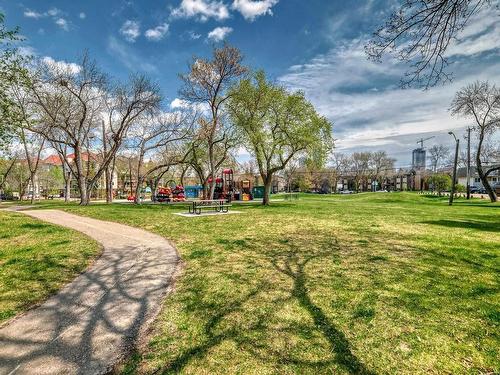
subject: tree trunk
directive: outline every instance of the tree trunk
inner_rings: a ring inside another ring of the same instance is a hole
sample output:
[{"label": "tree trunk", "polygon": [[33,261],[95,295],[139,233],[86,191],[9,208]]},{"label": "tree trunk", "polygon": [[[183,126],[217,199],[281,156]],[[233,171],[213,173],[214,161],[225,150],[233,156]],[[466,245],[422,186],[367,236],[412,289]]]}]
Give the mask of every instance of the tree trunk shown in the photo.
[{"label": "tree trunk", "polygon": [[142,176],[138,176],[137,182],[135,190],[135,196],[134,203],[136,204],[140,204],[141,202],[140,197],[141,191],[140,191],[144,180]]},{"label": "tree trunk", "polygon": [[185,175],[187,171],[187,168],[183,168],[181,173],[180,180],[180,185],[183,186],[184,186],[184,181]]},{"label": "tree trunk", "polygon": [[70,201],[71,189],[71,178],[70,176],[65,179],[65,190],[64,194],[65,200],[66,203]]},{"label": "tree trunk", "polygon": [[209,199],[212,200],[214,199],[215,186],[216,186],[215,180],[214,179],[210,185],[209,195]]},{"label": "tree trunk", "polygon": [[113,199],[112,178],[112,172],[108,166],[105,170],[105,177],[106,203],[112,203]]},{"label": "tree trunk", "polygon": [[74,148],[75,158],[75,162],[77,178],[77,183],[78,189],[80,193],[80,205],[89,205],[89,200],[86,175],[84,174],[81,155],[81,151],[79,146],[77,143]]},{"label": "tree trunk", "polygon": [[476,156],[477,170],[480,179],[483,185],[483,186],[488,194],[491,201],[492,202],[496,202],[497,200],[496,194],[489,183],[485,174],[482,167],[481,157],[481,153],[482,145],[484,139],[484,135],[483,131],[480,135],[477,152]]},{"label": "tree trunk", "polygon": [[157,202],[157,190],[159,182],[159,178],[155,178],[151,180],[152,194],[152,202]]},{"label": "tree trunk", "polygon": [[87,184],[86,183],[84,175],[83,177],[79,177],[79,183],[78,185],[82,187],[79,187],[80,193],[80,201],[79,205],[88,205],[90,200],[87,188]]},{"label": "tree trunk", "polygon": [[31,172],[30,175],[30,181],[32,189],[31,200],[30,204],[34,204],[35,196],[35,173]]},{"label": "tree trunk", "polygon": [[272,174],[269,174],[263,178],[264,186],[264,193],[263,202],[262,204],[266,206],[270,205],[270,195],[272,187]]}]

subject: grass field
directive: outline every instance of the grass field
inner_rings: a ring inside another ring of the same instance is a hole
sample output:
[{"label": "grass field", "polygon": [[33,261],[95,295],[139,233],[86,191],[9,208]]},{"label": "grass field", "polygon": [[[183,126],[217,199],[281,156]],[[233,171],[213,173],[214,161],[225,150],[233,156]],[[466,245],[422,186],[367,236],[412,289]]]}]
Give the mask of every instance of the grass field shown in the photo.
[{"label": "grass field", "polygon": [[257,374],[380,373],[500,373],[500,204],[460,200],[449,208],[445,198],[422,196],[410,193],[376,194],[346,196],[303,196],[299,201],[277,203],[270,207],[251,205],[232,207],[244,213],[217,217],[185,218],[172,214],[184,209],[178,207],[118,205],[66,206],[67,211],[140,227],[172,239],[184,260],[184,271],[177,283],[176,291],[168,297],[153,330],[149,344],[135,353],[120,371],[127,373],[173,373],[202,374],[225,373]]},{"label": "grass field", "polygon": [[52,294],[82,271],[93,257],[98,254],[100,248],[98,244],[79,233],[41,222],[21,214],[8,212],[0,211],[0,324],[10,318],[45,299]]}]

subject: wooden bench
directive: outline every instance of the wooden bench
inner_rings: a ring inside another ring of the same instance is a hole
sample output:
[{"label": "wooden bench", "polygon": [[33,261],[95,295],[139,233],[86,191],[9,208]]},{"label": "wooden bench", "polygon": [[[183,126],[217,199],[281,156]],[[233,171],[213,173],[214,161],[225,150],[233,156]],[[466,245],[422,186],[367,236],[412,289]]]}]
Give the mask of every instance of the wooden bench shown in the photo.
[{"label": "wooden bench", "polygon": [[197,201],[193,201],[189,207],[189,213],[197,214],[201,214],[201,210],[208,209],[223,213],[227,213],[232,205],[227,203],[225,200],[201,200]]}]

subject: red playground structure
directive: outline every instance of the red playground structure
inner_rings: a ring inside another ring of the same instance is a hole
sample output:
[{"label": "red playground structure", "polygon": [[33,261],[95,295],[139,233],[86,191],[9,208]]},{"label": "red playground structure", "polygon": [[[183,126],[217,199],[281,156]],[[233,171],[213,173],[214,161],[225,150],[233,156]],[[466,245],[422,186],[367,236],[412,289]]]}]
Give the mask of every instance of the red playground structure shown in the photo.
[{"label": "red playground structure", "polygon": [[156,198],[157,202],[182,202],[186,200],[184,191],[184,187],[180,185],[176,185],[175,187],[159,187],[157,191]]},{"label": "red playground structure", "polygon": [[[234,173],[232,169],[224,169],[221,176],[216,178],[215,180],[214,199],[218,200],[222,199],[226,200],[230,202],[234,199]],[[212,184],[212,178],[209,178],[207,183]]]}]

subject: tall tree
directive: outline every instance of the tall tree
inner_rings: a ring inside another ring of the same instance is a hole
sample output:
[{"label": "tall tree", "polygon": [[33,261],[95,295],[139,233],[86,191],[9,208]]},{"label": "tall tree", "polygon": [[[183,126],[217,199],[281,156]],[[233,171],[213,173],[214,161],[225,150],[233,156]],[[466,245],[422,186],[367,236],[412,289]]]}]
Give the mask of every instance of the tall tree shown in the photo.
[{"label": "tall tree", "polygon": [[4,21],[4,16],[0,11],[0,147],[4,147],[9,144],[9,140],[13,135],[13,125],[18,121],[17,116],[18,112],[15,108],[15,104],[11,95],[11,86],[18,85],[21,78],[26,71],[24,64],[27,58],[20,55],[14,44],[22,39],[17,28],[11,30],[6,27]]},{"label": "tall tree", "polygon": [[432,168],[434,172],[437,172],[437,170],[443,161],[447,160],[450,154],[450,151],[448,147],[441,145],[433,145],[429,150],[429,160],[430,158]]},{"label": "tall tree", "polygon": [[349,169],[349,157],[342,153],[338,152],[334,152],[331,156],[330,161],[330,167],[332,171],[333,183],[332,182],[334,192],[337,192],[339,178],[341,178],[346,174]]},{"label": "tall tree", "polygon": [[268,206],[273,176],[277,172],[283,170],[292,159],[300,155],[307,156],[317,152],[326,155],[331,149],[333,144],[331,132],[333,126],[323,117],[318,115],[311,103],[307,101],[302,92],[290,93],[284,88],[273,84],[267,81],[263,72],[258,72],[253,77],[242,80],[232,91],[232,95],[228,105],[233,121],[244,135],[243,139],[246,147],[256,160],[265,188],[263,204]]},{"label": "tall tree", "polygon": [[365,47],[368,57],[379,62],[385,53],[392,54],[398,59],[410,64],[410,68],[401,80],[402,86],[417,86],[428,88],[442,82],[450,80],[451,76],[446,69],[449,63],[446,56],[446,52],[452,41],[456,39],[469,21],[472,15],[476,14],[482,7],[490,5],[497,2],[490,0],[404,0],[401,5],[389,18],[384,25],[375,32],[373,37]]},{"label": "tall tree", "polygon": [[[85,205],[89,203],[91,192],[97,185],[101,177],[115,157],[131,125],[149,112],[157,109],[161,99],[158,86],[142,75],[133,75],[126,84],[110,85],[108,79],[88,56],[84,55],[77,66],[72,65],[63,67],[50,65],[43,70],[42,78],[32,85],[32,91],[43,115],[43,120],[39,126],[34,127],[34,131],[38,132],[51,142],[64,144],[74,151],[73,163],[67,163],[76,178],[80,194],[80,204]],[[102,131],[102,120],[107,120],[106,129]],[[101,148],[101,153],[92,151]]]},{"label": "tall tree", "polygon": [[[18,151],[12,151],[8,150],[7,152],[2,152],[0,155],[0,195],[5,191],[5,188],[7,185],[8,178],[15,169],[16,162],[18,163],[20,156]],[[0,202],[2,198],[1,195],[0,198]]]},{"label": "tall tree", "polygon": [[355,183],[356,187],[356,191],[358,192],[362,189],[362,185],[366,184],[368,177],[370,173],[370,164],[372,156],[370,152],[356,152],[352,154],[350,159],[351,171],[354,176]]},{"label": "tall tree", "polygon": [[[207,109],[199,116],[197,137],[191,147],[192,151],[191,164],[200,177],[202,183],[205,187],[211,178],[210,190],[208,194],[209,198],[213,199],[215,184],[215,178],[221,167],[228,157],[230,148],[235,146],[233,134],[230,128],[231,124],[227,120],[225,113],[225,104],[231,95],[230,87],[247,72],[247,68],[242,65],[243,58],[239,50],[226,44],[221,48],[214,48],[212,59],[195,58],[189,69],[189,73],[180,76],[183,84],[180,94],[182,99],[192,104],[203,104]],[[200,152],[201,147],[205,150]]]},{"label": "tall tree", "polygon": [[[135,191],[135,203],[139,203],[140,191],[145,181],[152,176],[161,174],[162,170],[167,170],[172,166],[184,162],[186,157],[185,152],[184,143],[191,134],[192,124],[190,117],[188,114],[178,112],[174,113],[167,113],[159,112],[150,117],[136,123],[131,130],[131,134],[128,141],[128,147],[133,150],[135,157],[135,164],[137,179],[137,183]],[[146,158],[149,158],[150,163],[146,163]]]},{"label": "tall tree", "polygon": [[476,157],[476,166],[479,177],[492,202],[496,201],[496,193],[492,188],[488,181],[488,175],[494,171],[499,170],[500,166],[495,166],[490,168],[485,171],[483,168],[483,161],[482,159],[483,147],[488,135],[492,134],[500,128],[500,89],[495,86],[485,82],[476,81],[457,92],[451,106],[452,115],[464,116],[474,119],[474,125],[473,130],[476,134],[478,138]]},{"label": "tall tree", "polygon": [[46,144],[45,138],[39,134],[31,130],[34,126],[40,123],[40,118],[36,106],[31,99],[29,89],[34,77],[28,69],[21,68],[25,70],[9,85],[5,94],[10,99],[9,117],[13,125],[10,131],[15,140],[19,142],[24,153],[23,161],[27,166],[29,173],[25,183],[26,186],[30,185],[32,190],[31,199],[31,203],[34,203],[36,187],[38,185],[37,174],[40,164],[40,158]]},{"label": "tall tree", "polygon": [[383,186],[383,182],[381,180],[383,176],[387,176],[389,172],[390,172],[394,169],[394,165],[396,161],[394,158],[389,157],[385,151],[379,150],[381,151],[376,151],[371,153],[371,157],[370,164],[372,171],[372,176],[377,182],[379,186]]}]

